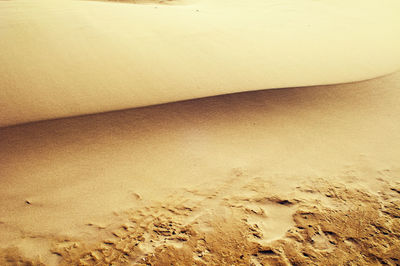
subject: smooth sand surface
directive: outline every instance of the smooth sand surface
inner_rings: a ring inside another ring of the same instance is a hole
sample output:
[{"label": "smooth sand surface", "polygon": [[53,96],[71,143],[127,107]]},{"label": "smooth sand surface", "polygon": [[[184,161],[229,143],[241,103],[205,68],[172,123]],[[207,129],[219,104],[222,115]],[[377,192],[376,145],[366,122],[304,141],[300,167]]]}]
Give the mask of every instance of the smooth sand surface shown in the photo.
[{"label": "smooth sand surface", "polygon": [[286,0],[263,1],[218,0],[164,1],[170,4],[160,4],[156,1],[130,1],[144,4],[137,4],[106,1],[38,0],[12,0],[0,2],[0,126],[4,126],[40,120],[102,112],[235,92],[275,88],[328,84],[355,81],[376,77],[394,71],[400,67],[400,22],[398,12],[400,5],[398,0],[371,1],[307,0],[292,1]]},{"label": "smooth sand surface", "polygon": [[283,263],[342,265],[349,262],[365,265],[386,262],[394,265],[399,260],[400,204],[400,73],[385,77],[352,84],[269,90],[234,94],[116,112],[28,124],[0,129],[0,243],[3,262],[29,261],[68,265],[102,263],[163,265],[170,262],[176,265],[225,265],[265,265]]}]

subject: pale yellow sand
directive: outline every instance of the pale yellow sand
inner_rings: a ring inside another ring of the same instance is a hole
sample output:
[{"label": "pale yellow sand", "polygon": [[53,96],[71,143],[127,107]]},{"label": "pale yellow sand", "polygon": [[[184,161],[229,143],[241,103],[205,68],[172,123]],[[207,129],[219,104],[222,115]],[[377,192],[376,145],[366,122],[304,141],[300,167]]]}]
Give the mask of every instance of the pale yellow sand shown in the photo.
[{"label": "pale yellow sand", "polygon": [[[400,72],[379,78],[374,78],[395,71],[400,65],[400,39],[399,2],[393,0],[375,1],[303,0],[293,1],[235,0],[151,1],[129,1],[137,4],[106,1],[34,0],[0,1],[0,128],[0,194],[0,265],[32,264],[59,265],[141,265],[340,265],[399,264],[400,257]],[[101,114],[96,113],[195,98],[207,96],[213,97]],[[83,114],[92,115],[10,126],[16,124]],[[368,81],[326,86],[320,85],[364,80]],[[261,90],[296,86],[288,89]],[[216,96],[235,92],[243,93]]]},{"label": "pale yellow sand", "polygon": [[92,264],[96,261],[122,263],[133,262],[160,265],[173,262],[177,265],[200,264],[244,264],[293,263],[326,265],[330,263],[338,265],[351,261],[363,265],[384,262],[394,264],[399,261],[400,173],[400,72],[383,78],[352,84],[261,91],[222,96],[133,110],[43,122],[0,129],[0,140],[0,222],[1,246],[19,248],[2,250],[3,261],[32,260],[39,254],[44,263],[77,264],[79,260]]},{"label": "pale yellow sand", "polygon": [[156,4],[159,1],[135,1],[148,3],[143,5],[105,1],[39,0],[0,1],[0,126],[11,125],[31,121],[101,112],[234,92],[274,88],[328,84],[362,80],[386,74],[400,68],[400,21],[399,17],[400,2],[396,0],[373,1],[309,0],[275,0],[271,1],[257,0],[198,0],[173,2],[169,5]]}]

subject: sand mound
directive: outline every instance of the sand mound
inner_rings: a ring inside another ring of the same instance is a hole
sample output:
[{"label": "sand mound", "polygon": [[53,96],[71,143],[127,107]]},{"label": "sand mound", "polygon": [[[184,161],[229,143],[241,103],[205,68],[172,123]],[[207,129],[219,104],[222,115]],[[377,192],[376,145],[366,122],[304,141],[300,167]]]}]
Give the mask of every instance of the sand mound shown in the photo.
[{"label": "sand mound", "polygon": [[254,90],[339,83],[363,80],[387,74],[398,69],[400,60],[399,15],[395,12],[400,9],[398,0],[385,0],[383,4],[373,1],[342,1],[338,0],[320,1],[304,0],[300,1],[228,0],[199,0],[183,5],[137,5],[106,2],[61,0],[17,0],[0,2],[0,35],[3,39],[0,43],[0,83],[2,88],[0,96],[0,126],[5,126],[40,120],[96,113],[224,94]]}]

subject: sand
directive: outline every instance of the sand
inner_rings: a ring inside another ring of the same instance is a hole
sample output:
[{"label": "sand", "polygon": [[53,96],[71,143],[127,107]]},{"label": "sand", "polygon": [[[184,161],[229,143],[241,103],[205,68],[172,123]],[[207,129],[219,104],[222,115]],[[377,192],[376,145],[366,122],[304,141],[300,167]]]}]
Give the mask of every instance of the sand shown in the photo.
[{"label": "sand", "polygon": [[0,83],[0,126],[7,126],[34,121],[109,111],[243,91],[339,83],[363,80],[387,74],[400,68],[400,20],[398,14],[400,4],[398,0],[368,1],[353,0],[344,2],[339,0],[314,1],[264,0],[215,0],[166,1],[172,4],[158,4],[159,1],[136,1],[144,4],[138,4],[104,1],[41,0],[0,1]]},{"label": "sand", "polygon": [[9,0],[0,3],[0,265],[363,265],[400,265],[400,71],[394,72],[400,66],[398,5],[397,1],[268,1],[148,1],[85,1]]},{"label": "sand", "polygon": [[222,264],[284,265],[289,264],[378,264],[383,262],[395,265],[399,259],[399,190],[400,127],[397,122],[400,116],[400,72],[386,77],[358,83],[249,92],[96,115],[41,122],[0,129],[0,152],[1,177],[0,198],[0,226],[3,262],[8,259],[11,264],[17,260],[42,262],[46,264],[112,263],[116,264],[139,263],[155,265]]}]

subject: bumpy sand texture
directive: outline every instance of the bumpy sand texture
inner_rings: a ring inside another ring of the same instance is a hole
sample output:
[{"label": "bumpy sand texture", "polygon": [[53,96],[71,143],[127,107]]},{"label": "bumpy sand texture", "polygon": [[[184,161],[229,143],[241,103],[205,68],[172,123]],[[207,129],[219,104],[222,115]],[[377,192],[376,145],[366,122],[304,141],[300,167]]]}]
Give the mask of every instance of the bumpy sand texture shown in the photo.
[{"label": "bumpy sand texture", "polygon": [[[351,183],[332,183],[322,179],[312,179],[292,191],[281,192],[279,196],[273,192],[274,188],[263,178],[248,176],[239,170],[235,170],[231,178],[214,189],[183,191],[176,192],[165,202],[148,204],[119,214],[123,223],[102,227],[91,223],[87,225],[109,233],[109,237],[97,243],[88,243],[73,239],[65,239],[53,242],[51,252],[60,256],[60,265],[126,265],[130,264],[141,265],[373,265],[379,264],[398,265],[400,258],[400,182],[390,183],[390,170],[380,174],[381,190],[375,195],[360,189],[354,189]],[[41,265],[38,261],[23,260],[14,249],[2,250],[2,265],[13,265],[16,261]],[[281,234],[270,237],[271,232]]]},{"label": "bumpy sand texture", "polygon": [[[400,193],[387,190],[377,197],[359,190],[347,189],[345,185],[324,183],[316,181],[310,189],[305,189],[304,193],[315,193],[319,196],[328,197],[335,208],[321,204],[316,204],[300,198],[293,199],[269,194],[268,187],[264,187],[260,178],[240,188],[238,195],[224,196],[218,193],[225,194],[223,189],[211,194],[195,192],[191,195],[181,195],[182,199],[198,197],[198,201],[186,200],[182,203],[177,200],[156,206],[152,206],[126,214],[130,223],[125,224],[113,232],[116,238],[107,240],[93,248],[74,248],[73,243],[68,243],[67,249],[64,243],[58,243],[52,251],[60,254],[66,264],[123,263],[133,262],[146,265],[274,265],[342,265],[351,263],[360,265],[381,264],[396,265],[400,260]],[[266,236],[277,229],[270,223],[277,223],[286,228],[282,230],[282,239],[269,242]],[[294,225],[284,224],[293,217],[274,217],[269,211],[269,207],[282,213],[293,212]],[[231,191],[232,187],[228,185],[226,189]],[[393,187],[387,187],[393,190],[398,190]],[[230,180],[234,185],[236,180]]]}]

